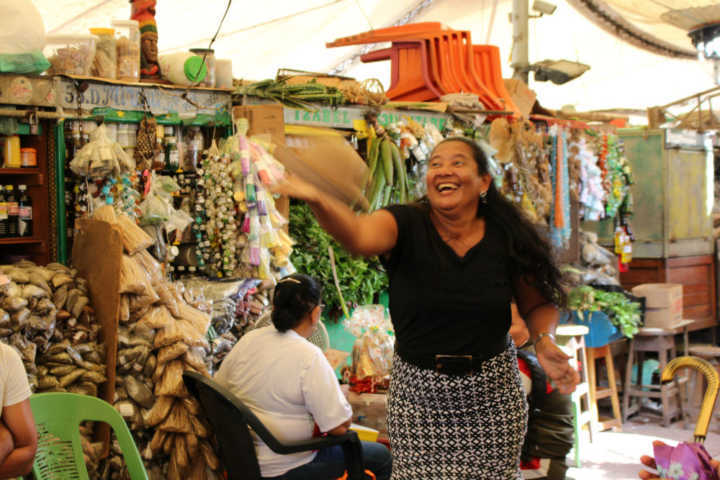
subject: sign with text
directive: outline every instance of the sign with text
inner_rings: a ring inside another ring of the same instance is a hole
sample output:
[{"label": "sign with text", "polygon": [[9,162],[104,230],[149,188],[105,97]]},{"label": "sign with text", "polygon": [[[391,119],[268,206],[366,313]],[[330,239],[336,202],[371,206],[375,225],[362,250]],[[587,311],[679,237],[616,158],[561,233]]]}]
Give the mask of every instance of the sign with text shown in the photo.
[{"label": "sign with text", "polygon": [[[294,124],[329,127],[333,128],[354,129],[354,121],[363,119],[366,109],[361,107],[343,107],[337,108],[323,107],[313,111],[308,111],[284,107],[284,120],[286,124]],[[431,123],[442,131],[449,117],[448,115],[417,111],[383,110],[378,115],[378,122],[383,126],[400,121],[403,117],[408,117],[423,125]]]},{"label": "sign with text", "polygon": [[112,84],[89,81],[87,89],[83,92],[78,92],[73,82],[63,79],[59,81],[58,92],[58,103],[65,109],[77,109],[79,104],[82,109],[89,110],[99,107],[107,107],[122,110],[143,111],[143,94],[147,100],[150,110],[155,114],[176,113],[181,114],[205,114],[214,115],[218,109],[229,109],[230,101],[230,94],[223,92],[196,90],[173,89],[150,86],[144,87]]}]

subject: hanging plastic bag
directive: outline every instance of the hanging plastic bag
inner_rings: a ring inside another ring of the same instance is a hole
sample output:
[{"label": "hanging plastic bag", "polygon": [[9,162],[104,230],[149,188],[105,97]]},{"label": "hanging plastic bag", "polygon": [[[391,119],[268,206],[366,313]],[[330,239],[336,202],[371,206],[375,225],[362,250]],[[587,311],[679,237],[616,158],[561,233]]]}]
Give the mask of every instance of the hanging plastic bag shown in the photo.
[{"label": "hanging plastic bag", "polygon": [[49,68],[50,64],[42,53],[45,43],[45,28],[41,15],[30,0],[0,0],[0,10],[3,14],[0,18],[0,72],[15,73],[39,73]]}]

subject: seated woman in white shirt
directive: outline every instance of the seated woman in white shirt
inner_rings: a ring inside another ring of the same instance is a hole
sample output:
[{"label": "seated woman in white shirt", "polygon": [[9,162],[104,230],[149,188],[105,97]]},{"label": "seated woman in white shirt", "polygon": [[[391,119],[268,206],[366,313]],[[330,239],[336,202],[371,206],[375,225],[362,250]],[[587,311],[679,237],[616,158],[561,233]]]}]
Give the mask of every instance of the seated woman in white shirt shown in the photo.
[{"label": "seated woman in white shirt", "polygon": [[[306,440],[312,437],[315,425],[323,432],[333,435],[341,435],[347,432],[352,416],[352,410],[340,388],[334,372],[321,350],[307,340],[321,319],[321,287],[313,278],[299,273],[281,279],[274,291],[272,318],[273,325],[251,331],[242,338],[224,360],[214,379],[239,397],[280,441],[289,442]],[[289,480],[302,479],[333,480],[343,475],[345,469],[344,456],[341,446],[330,447],[317,451],[283,455],[274,453],[259,438],[255,437],[256,452],[263,478]],[[365,468],[373,472],[378,480],[389,480],[391,471],[391,454],[383,444],[362,441]]]},{"label": "seated woman in white shirt", "polygon": [[0,479],[16,478],[30,473],[37,447],[37,437],[36,428],[29,400],[31,393],[26,373],[19,354],[12,347],[0,342]]}]

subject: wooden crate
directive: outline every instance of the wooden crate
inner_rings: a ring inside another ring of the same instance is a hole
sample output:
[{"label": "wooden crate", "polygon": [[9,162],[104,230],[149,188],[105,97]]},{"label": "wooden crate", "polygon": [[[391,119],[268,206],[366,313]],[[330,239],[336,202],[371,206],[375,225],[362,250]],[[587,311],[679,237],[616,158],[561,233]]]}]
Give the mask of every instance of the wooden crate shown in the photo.
[{"label": "wooden crate", "polygon": [[630,265],[630,271],[620,274],[620,280],[623,287],[628,290],[640,284],[649,283],[678,283],[683,285],[683,318],[691,319],[696,322],[690,326],[688,330],[695,330],[717,326],[716,305],[715,272],[714,255],[701,255],[688,257],[678,257],[663,259],[633,259]]}]

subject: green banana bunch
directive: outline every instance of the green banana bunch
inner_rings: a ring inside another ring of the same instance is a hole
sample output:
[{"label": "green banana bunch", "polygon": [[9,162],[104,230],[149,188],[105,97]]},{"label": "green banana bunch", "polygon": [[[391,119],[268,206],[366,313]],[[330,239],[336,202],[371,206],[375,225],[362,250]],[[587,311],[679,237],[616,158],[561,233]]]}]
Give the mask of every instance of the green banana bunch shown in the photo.
[{"label": "green banana bunch", "polygon": [[397,145],[387,136],[381,137],[369,137],[367,143],[367,158],[369,170],[369,180],[366,195],[372,212],[391,203],[406,203],[409,199],[409,186],[405,162]]}]

